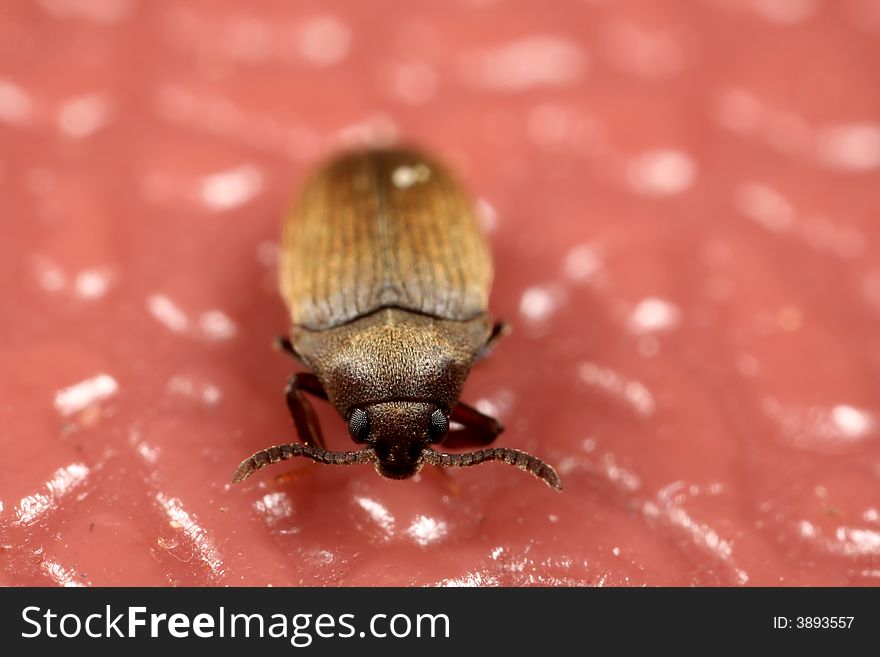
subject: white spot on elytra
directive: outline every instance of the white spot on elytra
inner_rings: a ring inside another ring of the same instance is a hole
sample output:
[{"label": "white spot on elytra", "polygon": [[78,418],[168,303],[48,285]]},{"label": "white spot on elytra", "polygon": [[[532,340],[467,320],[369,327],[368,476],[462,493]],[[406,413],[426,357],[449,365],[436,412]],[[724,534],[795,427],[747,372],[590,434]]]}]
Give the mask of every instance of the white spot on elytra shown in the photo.
[{"label": "white spot on elytra", "polygon": [[858,173],[875,169],[880,167],[880,124],[868,123],[854,123],[826,128],[820,131],[816,139],[817,156],[820,162],[827,167],[841,171]]},{"label": "white spot on elytra", "polygon": [[215,212],[227,211],[241,206],[253,199],[263,187],[263,175],[257,168],[251,165],[244,165],[208,176],[202,180],[199,190],[200,198],[208,208]]},{"label": "white spot on elytra", "polygon": [[672,196],[683,192],[692,186],[697,176],[697,165],[691,156],[679,150],[671,149],[659,149],[641,154],[630,162],[627,168],[626,175],[627,182],[631,189],[639,194],[655,196]]},{"label": "white spot on elytra", "polygon": [[628,322],[628,327],[631,332],[637,334],[649,333],[658,331],[669,330],[676,327],[679,323],[681,318],[681,310],[675,305],[660,298],[650,297],[639,302],[630,315]]},{"label": "white spot on elytra", "polygon": [[71,415],[112,396],[118,391],[118,384],[114,378],[107,374],[101,374],[63,389],[56,392],[54,403],[56,408],[65,416]]},{"label": "white spot on elytra", "polygon": [[392,181],[395,186],[401,189],[406,189],[418,183],[423,183],[428,181],[431,176],[431,172],[428,166],[421,163],[414,166],[402,165],[397,167],[392,173]]}]

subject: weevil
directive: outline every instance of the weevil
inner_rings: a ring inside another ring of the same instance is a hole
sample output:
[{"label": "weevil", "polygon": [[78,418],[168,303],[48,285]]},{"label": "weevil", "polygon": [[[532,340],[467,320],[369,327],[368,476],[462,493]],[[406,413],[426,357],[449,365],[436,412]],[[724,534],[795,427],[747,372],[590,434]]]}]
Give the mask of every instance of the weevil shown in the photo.
[{"label": "weevil", "polygon": [[[307,180],[294,206],[283,222],[279,267],[280,290],[291,317],[291,333],[277,344],[311,371],[292,374],[286,387],[286,401],[301,442],[271,446],[243,460],[232,479],[238,483],[265,466],[300,455],[325,464],[346,465],[372,463],[380,475],[397,480],[412,477],[425,464],[447,468],[470,466],[493,460],[520,467],[561,491],[561,481],[554,468],[520,449],[488,447],[504,429],[497,420],[458,400],[474,361],[486,355],[505,330],[504,322],[493,323],[486,308],[493,274],[492,259],[467,192],[445,167],[419,151],[406,148],[354,150],[332,157]],[[353,451],[327,450],[314,410],[305,394],[330,402],[347,422],[351,439],[364,447]],[[434,448],[480,448],[465,453],[439,451]]]}]

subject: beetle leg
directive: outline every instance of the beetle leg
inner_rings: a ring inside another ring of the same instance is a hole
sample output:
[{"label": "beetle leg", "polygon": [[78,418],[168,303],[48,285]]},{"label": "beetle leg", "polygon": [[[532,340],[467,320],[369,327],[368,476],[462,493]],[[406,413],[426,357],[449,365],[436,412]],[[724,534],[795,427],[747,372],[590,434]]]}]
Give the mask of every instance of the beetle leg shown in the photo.
[{"label": "beetle leg", "polygon": [[299,436],[303,443],[326,449],[318,421],[311,403],[307,400],[303,392],[307,392],[321,399],[327,400],[327,395],[316,376],[310,373],[295,373],[290,376],[285,391],[287,404]]},{"label": "beetle leg", "polygon": [[442,443],[444,447],[466,447],[483,446],[491,444],[504,429],[498,420],[481,412],[467,404],[459,402],[451,413],[450,420],[462,425],[462,428],[451,429]]},{"label": "beetle leg", "polygon": [[278,336],[273,341],[273,348],[283,352],[297,360],[303,362],[301,355],[297,352],[290,339],[285,336]]},{"label": "beetle leg", "polygon": [[477,354],[475,361],[481,360],[488,356],[499,340],[510,333],[511,331],[509,324],[503,321],[495,323],[488,338]]}]

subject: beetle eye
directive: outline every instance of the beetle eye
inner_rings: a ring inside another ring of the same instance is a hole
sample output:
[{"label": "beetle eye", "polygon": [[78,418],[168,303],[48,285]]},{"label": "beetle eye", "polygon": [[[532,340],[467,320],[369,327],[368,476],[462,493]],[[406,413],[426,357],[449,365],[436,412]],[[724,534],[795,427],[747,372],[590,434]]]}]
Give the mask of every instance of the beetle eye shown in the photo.
[{"label": "beetle eye", "polygon": [[449,422],[445,414],[440,409],[436,409],[431,415],[429,427],[429,437],[432,442],[440,439],[445,436],[449,429]]},{"label": "beetle eye", "polygon": [[355,441],[361,443],[366,442],[369,437],[370,431],[369,419],[367,414],[362,408],[355,408],[349,416],[348,423],[350,434]]}]

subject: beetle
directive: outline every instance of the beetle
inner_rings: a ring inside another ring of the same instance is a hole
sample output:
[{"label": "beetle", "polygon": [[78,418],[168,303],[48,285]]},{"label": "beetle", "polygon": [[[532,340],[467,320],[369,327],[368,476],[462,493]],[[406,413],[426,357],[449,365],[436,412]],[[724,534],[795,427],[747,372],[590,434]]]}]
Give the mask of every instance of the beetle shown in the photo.
[{"label": "beetle", "polygon": [[[346,465],[372,463],[380,475],[395,479],[411,478],[425,463],[446,468],[470,466],[493,460],[517,466],[561,491],[561,480],[553,468],[536,457],[514,448],[487,448],[504,429],[498,421],[458,399],[473,363],[485,355],[505,332],[505,323],[493,323],[486,309],[493,272],[489,248],[480,231],[469,196],[444,166],[413,148],[398,147],[349,151],[332,157],[311,176],[283,224],[279,268],[279,287],[292,319],[290,336],[278,339],[277,345],[312,371],[292,374],[286,387],[286,401],[301,442],[271,446],[243,460],[234,473],[235,484],[268,465],[297,456],[328,464]],[[364,447],[355,451],[327,451],[314,410],[305,394],[330,402],[347,422],[352,441]],[[433,446],[483,448],[458,454],[435,450]]]}]

